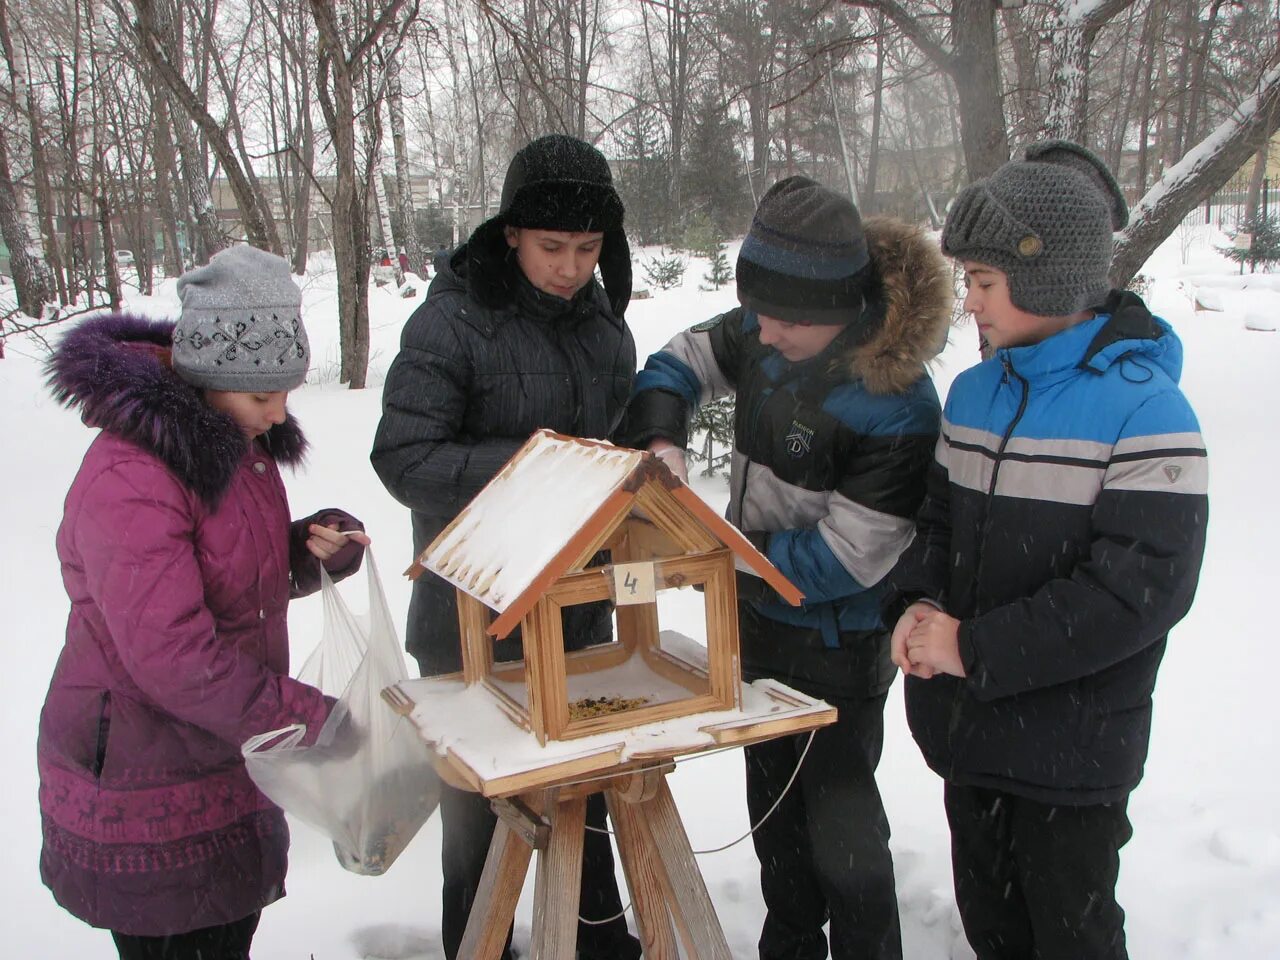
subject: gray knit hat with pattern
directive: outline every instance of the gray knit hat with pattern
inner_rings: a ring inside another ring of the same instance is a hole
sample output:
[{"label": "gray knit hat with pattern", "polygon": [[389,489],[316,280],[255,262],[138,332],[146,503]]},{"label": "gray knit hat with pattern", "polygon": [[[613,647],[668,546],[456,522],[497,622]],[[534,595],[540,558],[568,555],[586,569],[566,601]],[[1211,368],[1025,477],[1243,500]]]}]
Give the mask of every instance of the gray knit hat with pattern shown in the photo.
[{"label": "gray knit hat with pattern", "polygon": [[301,317],[301,295],[285,259],[248,245],[237,245],[215,255],[207,264],[181,275],[176,288],[183,307],[173,334],[172,365],[180,377],[199,388],[224,391],[255,392],[287,391],[302,385],[309,365],[309,345]]},{"label": "gray knit hat with pattern", "polygon": [[958,195],[947,216],[941,239],[942,251],[956,259],[975,261],[995,267],[1007,274],[1012,304],[1038,316],[1067,316],[1102,303],[1111,289],[1108,275],[1114,249],[1113,232],[1124,228],[1129,214],[1120,186],[1100,159],[1086,148],[1063,139],[1040,142],[1026,148],[1025,159],[1006,163],[988,178],[973,183]]}]

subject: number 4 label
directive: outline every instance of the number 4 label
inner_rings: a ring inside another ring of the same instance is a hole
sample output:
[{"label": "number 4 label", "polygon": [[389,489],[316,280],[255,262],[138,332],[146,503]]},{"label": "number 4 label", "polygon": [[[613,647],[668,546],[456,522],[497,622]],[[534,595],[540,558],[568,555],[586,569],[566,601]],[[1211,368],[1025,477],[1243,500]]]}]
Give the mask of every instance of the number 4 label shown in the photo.
[{"label": "number 4 label", "polygon": [[614,589],[617,605],[624,605],[656,602],[656,596],[654,563],[649,562],[614,565],[613,567]]}]

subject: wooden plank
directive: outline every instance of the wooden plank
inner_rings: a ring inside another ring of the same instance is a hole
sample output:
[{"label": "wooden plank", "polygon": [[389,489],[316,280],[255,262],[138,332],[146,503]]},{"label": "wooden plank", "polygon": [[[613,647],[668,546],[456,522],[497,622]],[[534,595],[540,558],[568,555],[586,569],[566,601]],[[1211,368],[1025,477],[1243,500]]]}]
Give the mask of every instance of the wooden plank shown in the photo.
[{"label": "wooden plank", "polygon": [[[617,525],[626,514],[635,496],[622,488],[614,491],[576,532],[519,596],[513,600],[489,627],[488,632],[497,639],[506,637],[538,600],[566,573],[579,571],[613,533]],[[526,641],[526,658],[528,653]]]},{"label": "wooden plank", "polygon": [[619,640],[622,644],[632,650],[654,646],[658,641],[658,626],[656,604],[636,604],[617,607],[614,612],[618,626]]},{"label": "wooden plank", "polygon": [[492,809],[521,839],[533,849],[540,850],[548,846],[550,834],[550,824],[545,818],[529,807],[528,803],[519,796],[509,798],[496,798],[491,801]]},{"label": "wooden plank", "polygon": [[[645,516],[682,548],[681,553],[693,553],[716,549],[724,544],[706,526],[697,515],[682,507],[683,501],[675,498],[673,492],[651,481],[644,484],[636,493],[636,506],[643,510]],[[702,502],[696,495],[682,487],[694,499]]]},{"label": "wooden plank", "polygon": [[735,528],[720,516],[687,487],[681,486],[671,491],[670,495],[707,526],[720,541],[725,544],[789,603],[797,607],[801,604],[804,595],[775,567]]},{"label": "wooden plank", "polygon": [[574,960],[579,909],[586,798],[560,800],[549,797],[543,810],[550,824],[550,838],[547,848],[539,852],[536,870],[532,949],[532,960]]},{"label": "wooden plank", "polygon": [[632,652],[627,646],[619,642],[598,645],[571,652],[565,654],[566,669],[569,676],[598,671],[620,665],[630,659]]},{"label": "wooden plank", "polygon": [[709,725],[698,728],[711,736],[717,745],[729,746],[752,743],[787,735],[807,732],[835,722],[837,715],[837,709],[829,706],[824,709],[798,708],[792,713],[772,716],[767,719],[752,718]]},{"label": "wooden plank", "polygon": [[739,637],[738,616],[732,554],[724,549],[717,558],[705,584],[705,607],[709,681],[710,692],[724,709],[733,709],[738,703],[740,690]]},{"label": "wooden plank", "polygon": [[730,951],[670,792],[669,786],[664,779],[653,799],[637,806],[639,815],[647,820],[657,858],[660,864],[665,896],[689,956],[702,960],[733,960]]},{"label": "wooden plank", "polygon": [[639,810],[616,789],[607,789],[605,794],[619,854],[633,908],[633,913],[645,960],[679,960],[679,953],[672,928],[660,872],[661,866],[653,855],[653,842],[647,825]]},{"label": "wooden plank", "polygon": [[484,688],[492,697],[498,707],[509,720],[519,727],[525,730],[532,730],[532,725],[530,712],[527,706],[516,699],[504,689],[494,682],[495,677],[487,677],[480,682]]},{"label": "wooden plank", "polygon": [[536,603],[529,611],[523,622],[522,635],[525,658],[531,729],[543,747],[548,739],[557,739],[568,720],[566,677],[564,667],[562,616],[560,606],[553,601],[544,599]]},{"label": "wooden plank", "polygon": [[[627,561],[637,561],[678,556],[687,552],[682,546],[653,522],[633,513],[623,524],[627,534]],[[616,556],[613,562],[621,562]]]},{"label": "wooden plank", "polygon": [[450,785],[460,789],[476,792],[483,792],[484,780],[476,771],[450,748],[444,755],[445,762],[443,766],[438,765],[442,778]]},{"label": "wooden plank", "polygon": [[563,781],[576,779],[614,770],[621,764],[624,744],[615,742],[596,751],[566,760],[511,774],[485,779],[477,777],[479,784],[475,789],[490,798],[521,794]]},{"label": "wooden plank", "polygon": [[595,567],[576,573],[567,574],[547,590],[545,596],[554,599],[564,606],[568,606],[612,599],[608,575],[608,567]]},{"label": "wooden plank", "polygon": [[520,838],[504,820],[500,819],[495,829],[483,870],[476,897],[472,904],[459,952],[460,960],[495,960],[501,955],[527,873],[533,849]]},{"label": "wooden plank", "polygon": [[492,642],[488,636],[489,610],[484,604],[459,588],[455,588],[458,619],[462,648],[464,681],[469,685],[475,684],[492,671],[493,663],[493,653]]}]

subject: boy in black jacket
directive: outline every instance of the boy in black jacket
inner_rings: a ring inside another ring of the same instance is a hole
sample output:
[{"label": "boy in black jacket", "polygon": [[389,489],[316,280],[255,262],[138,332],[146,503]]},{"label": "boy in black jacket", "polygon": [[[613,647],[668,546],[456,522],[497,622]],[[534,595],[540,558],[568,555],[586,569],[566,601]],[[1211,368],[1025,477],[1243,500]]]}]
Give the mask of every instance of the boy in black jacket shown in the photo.
[{"label": "boy in black jacket", "polygon": [[994,355],[956,378],[944,409],[943,426],[914,540],[891,575],[885,622],[894,623],[893,660],[907,673],[906,698],[910,727],[930,767],[944,778],[957,900],[967,937],[981,960],[1124,960],[1123,912],[1114,898],[1121,846],[1131,837],[1126,800],[1141,778],[1150,732],[1151,696],[1168,631],[1189,610],[1198,577],[1207,523],[1207,459],[1195,416],[1178,387],[1182,347],[1169,325],[1153,316],[1136,296],[1108,289],[1113,235],[1127,220],[1126,204],[1112,176],[1094,155],[1076,144],[1051,140],[959,194],[941,236],[944,251],[963,263],[968,291],[965,303]]},{"label": "boy in black jacket", "polygon": [[[908,542],[939,425],[940,402],[924,365],[944,344],[953,304],[950,271],[932,242],[914,227],[884,217],[862,221],[850,201],[803,176],[777,182],[762,198],[737,261],[739,307],[678,335],[645,364],[620,437],[652,450],[681,472],[690,414],[701,404],[732,393],[737,397],[729,517],[806,596],[802,608],[791,608],[756,576],[739,576],[739,619],[744,679],[773,678],[838,706],[837,723],[808,737],[785,737],[746,748],[748,807],[754,823],[772,811],[754,835],[767,914],[759,945],[761,960],[819,960],[828,954],[824,926],[829,920],[831,956],[839,960],[898,960],[902,955],[887,819],[874,778],[883,743],[883,708],[894,674],[880,613],[881,581]],[[795,783],[783,793],[803,757]]]}]

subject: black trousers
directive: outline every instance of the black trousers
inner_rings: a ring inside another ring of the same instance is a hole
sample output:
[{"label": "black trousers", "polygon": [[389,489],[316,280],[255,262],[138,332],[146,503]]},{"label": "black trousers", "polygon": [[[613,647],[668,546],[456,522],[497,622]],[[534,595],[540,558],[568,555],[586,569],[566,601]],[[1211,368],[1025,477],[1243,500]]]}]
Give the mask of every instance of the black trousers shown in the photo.
[{"label": "black trousers", "polygon": [[[447,960],[456,960],[496,823],[489,801],[481,795],[442,785],[441,812],[443,841],[443,877],[442,932]],[[622,911],[609,836],[589,829],[585,832],[579,915],[584,920],[598,920],[619,915]],[[625,916],[603,924],[579,923],[577,937],[578,956],[584,960],[640,960],[640,943],[628,932]],[[586,824],[604,830],[606,823],[606,806],[601,793],[588,798]],[[510,931],[503,960],[510,960]]]},{"label": "black trousers", "polygon": [[992,789],[945,785],[945,806],[951,829],[953,870],[957,902],[967,938],[980,960],[1127,960],[1123,912],[1115,898],[1120,849],[1132,835],[1126,799],[1112,803],[1077,806],[1043,804]]},{"label": "black trousers", "polygon": [[112,933],[121,960],[249,960],[250,945],[260,919],[260,912],[256,912],[245,918],[228,924],[204,928],[177,935],[154,937]]},{"label": "black trousers", "polygon": [[[760,960],[821,960],[829,954],[823,924],[830,922],[830,956],[836,960],[900,960],[902,952],[893,865],[888,845],[890,830],[874,775],[882,751],[884,695],[860,700],[829,700],[838,710],[837,722],[817,731],[796,780],[774,812],[752,836],[761,866],[761,885],[767,913],[759,945]],[[777,802],[794,770],[808,739],[808,734],[776,739],[746,748],[747,800],[753,825]]]}]

